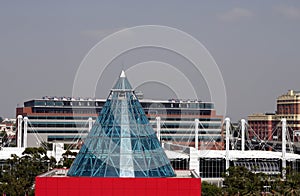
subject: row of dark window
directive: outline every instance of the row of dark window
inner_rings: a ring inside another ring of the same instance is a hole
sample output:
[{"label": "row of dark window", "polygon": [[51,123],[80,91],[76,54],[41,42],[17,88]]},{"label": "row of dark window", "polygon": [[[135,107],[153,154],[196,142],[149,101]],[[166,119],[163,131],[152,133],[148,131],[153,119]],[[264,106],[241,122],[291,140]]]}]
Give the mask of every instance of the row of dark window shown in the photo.
[{"label": "row of dark window", "polygon": [[177,158],[179,159],[171,159],[170,162],[174,170],[189,170],[189,164],[190,160],[188,159],[181,159]]},{"label": "row of dark window", "polygon": [[[32,109],[33,113],[61,113],[68,114],[72,113],[79,114],[97,114],[101,112],[101,109],[99,108],[89,108],[91,109],[85,108],[78,109],[70,108],[34,108]],[[151,110],[145,109],[145,113],[149,115],[156,115],[154,116],[161,115],[193,115],[197,116],[202,115],[211,115],[211,111],[209,110],[191,111],[193,110],[188,111],[174,110]]]},{"label": "row of dark window", "polygon": [[141,105],[145,108],[186,108],[203,109],[212,109],[214,108],[214,104],[212,103],[151,103],[141,102]]},{"label": "row of dark window", "polygon": [[65,108],[61,109],[55,108],[33,108],[33,113],[60,113],[69,114],[73,113],[78,114],[97,114],[102,110],[98,108],[85,109],[87,108],[77,109]]},{"label": "row of dark window", "polygon": [[[88,131],[86,130],[57,130],[51,129],[53,130],[37,130],[39,131],[33,130],[28,130],[28,133],[36,133],[36,132],[40,133],[55,134],[59,133],[70,134],[81,134],[88,133]],[[71,137],[76,137],[76,135],[75,135]]]},{"label": "row of dark window", "polygon": [[[203,178],[219,178],[223,176],[224,175],[226,162],[225,159],[217,158],[200,158],[200,176]],[[267,172],[272,171],[277,172],[275,171],[280,171],[281,165],[281,161],[275,160],[269,159],[271,160],[258,160],[254,162],[250,160],[244,160],[246,161],[241,160],[234,162],[231,161],[230,164],[232,166],[243,166],[252,171]],[[296,163],[293,168],[297,170],[298,171],[299,170],[300,160],[297,160]],[[286,163],[291,166],[293,166],[289,163]]]},{"label": "row of dark window", "polygon": [[211,111],[209,110],[201,110],[195,111],[191,110],[187,111],[175,110],[153,110],[145,109],[145,113],[149,115],[196,115],[194,116],[202,115],[211,115]]},{"label": "row of dark window", "polygon": [[[46,106],[60,106],[58,107],[65,106],[78,106],[97,107],[101,107],[106,103],[103,101],[82,101],[78,100],[74,101],[70,101],[56,100],[58,101],[52,100],[34,100],[26,102],[24,104],[25,107]],[[141,105],[145,108],[184,108],[205,109],[213,109],[215,104],[211,103],[160,103],[142,102]]]},{"label": "row of dark window", "polygon": [[[24,103],[25,108],[26,107],[43,106],[76,106],[101,107],[106,103],[103,101],[82,101],[78,100],[74,101],[64,101],[44,100],[31,100],[33,101],[28,101]],[[145,108],[184,108],[203,109],[214,109],[214,104],[212,103],[160,103],[142,102],[141,105]]]},{"label": "row of dark window", "polygon": [[67,106],[79,106],[96,107],[101,107],[103,106],[105,102],[101,101],[67,101],[63,101],[45,100],[33,100],[31,101],[25,102],[24,105],[26,107],[44,106],[60,106],[58,107]]},{"label": "row of dark window", "polygon": [[[29,120],[87,120],[91,117],[83,116],[28,116]],[[94,121],[96,118],[96,117],[92,117]]]}]

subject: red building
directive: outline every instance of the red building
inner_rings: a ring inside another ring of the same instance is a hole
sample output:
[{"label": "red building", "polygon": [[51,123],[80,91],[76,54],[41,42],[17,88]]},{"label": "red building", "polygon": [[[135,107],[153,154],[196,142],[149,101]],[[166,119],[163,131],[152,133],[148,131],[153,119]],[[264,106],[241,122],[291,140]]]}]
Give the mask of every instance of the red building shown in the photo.
[{"label": "red building", "polygon": [[[271,140],[278,139],[278,137],[277,135],[273,135],[273,130],[279,122],[276,115],[273,113],[263,113],[265,114],[260,113],[258,114],[253,114],[248,116],[248,123],[251,128],[260,139],[271,141]],[[249,133],[250,138],[251,138],[255,137],[254,133],[250,131]]]},{"label": "red building", "polygon": [[130,196],[134,195],[145,196],[184,196],[201,196],[201,178],[108,178],[86,177],[70,177],[63,175],[67,171],[59,170],[54,170],[46,174],[36,177],[35,194],[37,196],[49,196],[62,195],[66,196],[71,195],[73,196],[86,195],[90,196],[95,195],[115,195]]}]

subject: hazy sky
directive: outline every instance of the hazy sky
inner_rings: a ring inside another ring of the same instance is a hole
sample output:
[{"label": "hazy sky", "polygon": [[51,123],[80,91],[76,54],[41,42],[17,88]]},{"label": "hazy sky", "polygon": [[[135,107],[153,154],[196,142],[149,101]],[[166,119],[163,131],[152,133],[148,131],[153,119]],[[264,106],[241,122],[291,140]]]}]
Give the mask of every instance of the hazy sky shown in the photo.
[{"label": "hazy sky", "polygon": [[[79,65],[89,50],[103,38],[113,32],[138,25],[164,25],[177,28],[188,33],[198,39],[209,50],[219,67],[223,76],[226,87],[227,97],[227,115],[235,120],[245,117],[249,114],[259,112],[270,112],[275,111],[275,98],[291,89],[300,90],[300,1],[279,1],[271,0],[259,1],[173,1],[56,1],[60,3],[33,1],[0,1],[0,82],[1,86],[0,101],[0,116],[9,117],[14,117],[16,106],[27,100],[44,96],[71,96],[74,78]],[[120,70],[120,63],[126,70],[134,60],[146,54],[149,60],[162,59],[161,52],[146,50],[142,51],[132,51],[131,54],[121,56],[107,71],[107,81],[100,85],[105,90],[98,90],[97,96],[105,99],[109,92],[105,89],[111,88],[110,80],[114,81]],[[169,95],[154,92],[165,91],[155,84],[145,84],[139,88],[145,91],[145,97],[156,98],[165,98]],[[199,81],[199,91],[203,100],[209,99],[207,88],[201,77],[191,73],[190,77],[195,81]],[[183,61],[181,67],[185,66]]]}]

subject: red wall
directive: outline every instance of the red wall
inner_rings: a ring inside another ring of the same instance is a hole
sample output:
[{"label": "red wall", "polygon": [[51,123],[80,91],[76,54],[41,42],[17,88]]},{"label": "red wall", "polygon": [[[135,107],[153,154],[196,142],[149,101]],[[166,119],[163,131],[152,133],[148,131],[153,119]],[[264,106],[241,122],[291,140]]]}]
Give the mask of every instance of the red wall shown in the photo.
[{"label": "red wall", "polygon": [[73,177],[36,177],[35,195],[40,196],[47,196],[61,195],[65,196],[70,195],[85,195],[89,196],[94,195],[109,195],[133,196],[131,195],[150,196],[160,195],[169,196],[196,196],[201,195],[201,178],[105,178]]}]

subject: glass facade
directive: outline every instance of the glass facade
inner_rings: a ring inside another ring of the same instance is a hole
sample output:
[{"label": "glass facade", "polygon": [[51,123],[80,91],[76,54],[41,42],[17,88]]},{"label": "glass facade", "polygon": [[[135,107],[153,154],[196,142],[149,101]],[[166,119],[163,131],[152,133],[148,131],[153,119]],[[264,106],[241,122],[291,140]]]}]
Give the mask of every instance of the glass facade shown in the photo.
[{"label": "glass facade", "polygon": [[105,177],[171,177],[176,175],[167,157],[156,136],[156,135],[147,118],[142,107],[132,89],[126,77],[122,75],[112,90],[98,118],[94,124],[81,149],[70,169],[68,173],[69,176],[82,176]]},{"label": "glass facade", "polygon": [[225,166],[225,159],[217,158],[200,158],[200,162],[199,160],[200,166],[200,170],[199,170],[201,179],[202,178],[221,178],[222,176],[225,172],[226,171]]}]

